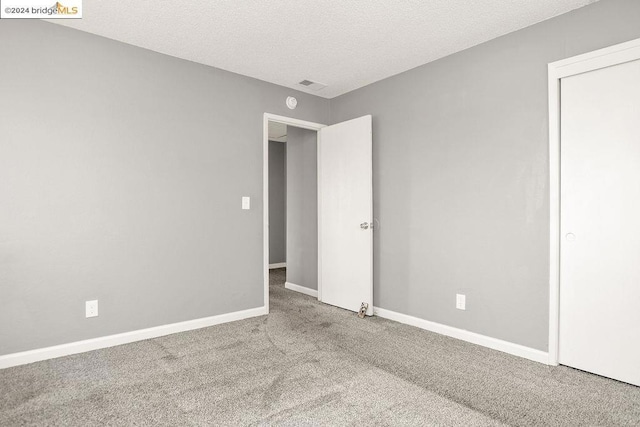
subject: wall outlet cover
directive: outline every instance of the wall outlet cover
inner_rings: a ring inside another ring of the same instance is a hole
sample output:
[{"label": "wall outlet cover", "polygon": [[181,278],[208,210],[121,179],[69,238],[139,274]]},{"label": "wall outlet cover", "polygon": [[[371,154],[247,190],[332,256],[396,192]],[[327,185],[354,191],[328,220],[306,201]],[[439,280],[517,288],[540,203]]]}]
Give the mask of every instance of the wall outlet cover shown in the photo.
[{"label": "wall outlet cover", "polygon": [[466,296],[463,294],[456,294],[456,308],[462,310],[466,310]]},{"label": "wall outlet cover", "polygon": [[86,301],[85,304],[86,318],[95,317],[99,316],[98,315],[98,300],[93,300],[89,301]]}]

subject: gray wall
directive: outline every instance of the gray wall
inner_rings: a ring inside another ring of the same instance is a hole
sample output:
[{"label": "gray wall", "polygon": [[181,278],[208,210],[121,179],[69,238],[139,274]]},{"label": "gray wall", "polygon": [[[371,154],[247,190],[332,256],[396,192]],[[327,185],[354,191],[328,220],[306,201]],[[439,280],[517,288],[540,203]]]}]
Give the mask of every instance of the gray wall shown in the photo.
[{"label": "gray wall", "polygon": [[269,141],[269,264],[282,263],[286,261],[286,144],[281,142],[273,141]]},{"label": "gray wall", "polygon": [[[374,212],[381,224],[375,235],[375,273],[374,304],[380,307],[539,349],[547,350],[548,328],[549,221],[547,63],[640,37],[640,0],[605,0],[508,35],[331,100],[332,124],[367,114],[373,114],[374,176]],[[467,311],[455,310],[455,293],[467,294]]]},{"label": "gray wall", "polygon": [[[262,149],[263,113],[268,112],[319,122],[329,122],[328,101],[323,99],[49,23],[32,20],[2,20],[0,30],[0,355],[9,353],[263,306],[262,235]],[[99,299],[100,317],[84,319],[84,300]],[[298,107],[294,112],[284,106],[287,94],[298,97]],[[252,210],[241,211],[241,196],[251,196]]]},{"label": "gray wall", "polygon": [[308,288],[317,290],[318,260],[317,247],[318,243],[317,212],[317,132],[289,126],[287,130],[287,241],[287,281]]}]

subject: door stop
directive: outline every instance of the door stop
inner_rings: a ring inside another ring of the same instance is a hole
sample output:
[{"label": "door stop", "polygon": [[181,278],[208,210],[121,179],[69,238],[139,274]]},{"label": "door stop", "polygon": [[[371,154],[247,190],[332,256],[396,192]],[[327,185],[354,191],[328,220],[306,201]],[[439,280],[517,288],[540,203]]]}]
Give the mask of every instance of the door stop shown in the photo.
[{"label": "door stop", "polygon": [[366,314],[366,312],[368,308],[368,304],[364,302],[362,302],[361,305],[358,315],[359,318],[364,318]]}]

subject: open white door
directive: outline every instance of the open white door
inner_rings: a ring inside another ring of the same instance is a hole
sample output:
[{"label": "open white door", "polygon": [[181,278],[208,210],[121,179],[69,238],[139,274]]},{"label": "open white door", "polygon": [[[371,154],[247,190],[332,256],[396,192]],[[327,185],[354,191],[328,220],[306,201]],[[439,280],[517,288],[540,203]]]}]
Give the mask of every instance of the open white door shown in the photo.
[{"label": "open white door", "polygon": [[353,311],[359,311],[362,303],[368,304],[367,315],[373,314],[373,289],[372,170],[372,116],[365,116],[321,129],[318,150],[319,175],[318,179],[319,207],[319,298],[322,302]]}]

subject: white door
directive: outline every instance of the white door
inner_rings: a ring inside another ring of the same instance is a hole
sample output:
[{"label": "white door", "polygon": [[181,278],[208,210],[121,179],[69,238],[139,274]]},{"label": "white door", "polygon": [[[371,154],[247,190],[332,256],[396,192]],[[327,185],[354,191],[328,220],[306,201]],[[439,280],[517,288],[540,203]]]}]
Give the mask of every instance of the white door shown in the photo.
[{"label": "white door", "polygon": [[640,386],[640,60],[561,79],[561,237],[559,363]]},{"label": "white door", "polygon": [[318,148],[319,184],[319,298],[322,302],[357,312],[363,302],[368,304],[368,315],[372,315],[373,303],[373,278],[372,185],[372,116],[365,116],[353,120],[322,128]]}]

